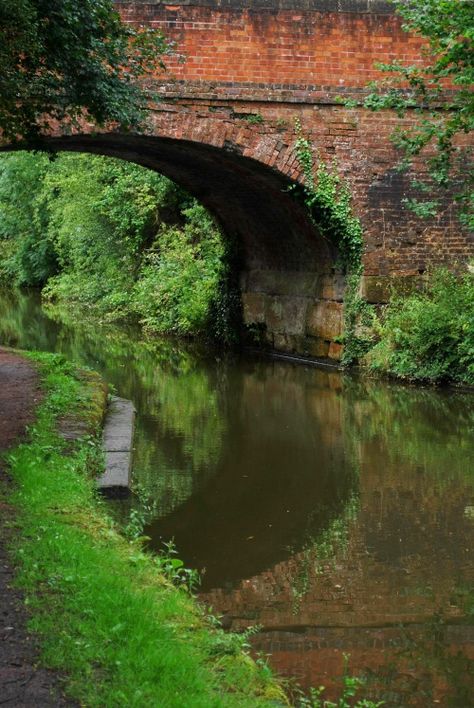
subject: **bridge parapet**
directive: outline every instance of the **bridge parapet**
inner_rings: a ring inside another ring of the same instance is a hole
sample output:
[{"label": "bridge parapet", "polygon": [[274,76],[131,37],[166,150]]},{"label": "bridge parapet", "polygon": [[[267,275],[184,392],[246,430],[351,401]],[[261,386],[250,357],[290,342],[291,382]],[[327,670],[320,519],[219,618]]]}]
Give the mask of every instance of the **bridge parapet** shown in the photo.
[{"label": "bridge parapet", "polygon": [[420,61],[420,39],[408,38],[401,28],[400,19],[393,14],[393,6],[384,0],[189,0],[178,2],[116,2],[125,22],[146,24],[161,30],[176,44],[176,56],[167,60],[168,73],[175,83],[175,92],[218,98],[305,103],[333,102],[340,95],[360,95],[369,80],[381,76],[374,66],[374,61],[389,61],[396,57],[408,58],[415,63]]}]

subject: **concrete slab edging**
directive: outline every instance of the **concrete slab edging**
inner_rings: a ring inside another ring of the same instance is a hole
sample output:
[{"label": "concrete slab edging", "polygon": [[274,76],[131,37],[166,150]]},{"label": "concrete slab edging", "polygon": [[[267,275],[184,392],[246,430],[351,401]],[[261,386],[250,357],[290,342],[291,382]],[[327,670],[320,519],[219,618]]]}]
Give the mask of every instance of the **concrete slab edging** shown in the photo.
[{"label": "concrete slab edging", "polygon": [[97,483],[100,490],[109,493],[127,493],[130,488],[130,481],[135,415],[136,411],[132,401],[113,396],[110,401],[106,415],[103,433],[103,445],[105,453],[105,471],[98,479]]}]

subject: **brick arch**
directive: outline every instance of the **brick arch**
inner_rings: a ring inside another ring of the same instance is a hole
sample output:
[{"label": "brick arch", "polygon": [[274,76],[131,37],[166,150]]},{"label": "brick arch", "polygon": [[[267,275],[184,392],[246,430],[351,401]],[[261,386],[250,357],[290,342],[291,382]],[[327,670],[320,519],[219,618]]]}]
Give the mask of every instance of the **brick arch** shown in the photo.
[{"label": "brick arch", "polygon": [[185,188],[214,213],[228,235],[236,238],[242,243],[245,266],[251,267],[303,270],[330,273],[337,257],[334,247],[323,237],[308,217],[306,209],[290,192],[290,187],[303,180],[294,148],[294,141],[284,141],[279,134],[263,134],[241,121],[225,122],[217,115],[215,120],[181,112],[170,119],[158,113],[153,118],[153,123],[145,135],[122,134],[111,132],[88,132],[72,135],[54,135],[45,142],[56,150],[90,152],[129,160],[164,174]]},{"label": "brick arch", "polygon": [[333,340],[342,332],[342,276],[335,274],[337,251],[312,223],[303,204],[290,193],[289,187],[302,180],[294,148],[294,139],[285,141],[277,130],[274,134],[265,133],[243,120],[229,122],[217,116],[207,120],[181,112],[172,118],[156,113],[146,135],[88,131],[69,135],[57,133],[46,139],[46,144],[55,150],[94,153],[125,159],[157,171],[169,177],[192,193],[216,216],[226,234],[240,246],[239,278],[242,292],[244,323],[258,328],[265,336],[267,343],[276,350],[313,356],[339,356],[340,348]]}]

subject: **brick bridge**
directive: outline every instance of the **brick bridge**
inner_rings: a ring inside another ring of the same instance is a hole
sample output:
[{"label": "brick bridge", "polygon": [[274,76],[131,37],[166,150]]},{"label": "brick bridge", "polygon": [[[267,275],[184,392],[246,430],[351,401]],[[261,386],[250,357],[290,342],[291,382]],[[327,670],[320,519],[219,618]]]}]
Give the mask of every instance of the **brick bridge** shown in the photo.
[{"label": "brick bridge", "polygon": [[335,341],[342,328],[344,279],[335,266],[338,254],[311,223],[304,209],[288,192],[287,187],[302,177],[295,151],[294,120],[298,116],[305,132],[324,161],[336,160],[339,172],[350,182],[356,211],[363,222],[365,242],[363,292],[370,301],[383,303],[393,280],[419,278],[427,268],[439,263],[461,264],[474,255],[473,240],[461,230],[449,207],[440,219],[421,222],[403,208],[402,200],[409,191],[409,179],[395,171],[396,156],[388,137],[398,121],[391,112],[378,113],[341,107],[338,96],[360,98],[368,81],[378,76],[373,63],[397,58],[419,63],[421,41],[404,33],[390,6],[382,0],[180,0],[168,4],[154,0],[116,1],[117,6],[126,22],[145,24],[162,30],[175,44],[176,54],[167,59],[167,72],[156,79],[156,89],[162,98],[154,107],[151,130],[145,137],[112,133],[56,137],[59,149],[90,151],[125,158],[160,171],[188,189],[214,213],[227,233],[242,244],[241,280],[245,323],[261,325],[274,349],[308,355],[339,358],[341,348]]}]

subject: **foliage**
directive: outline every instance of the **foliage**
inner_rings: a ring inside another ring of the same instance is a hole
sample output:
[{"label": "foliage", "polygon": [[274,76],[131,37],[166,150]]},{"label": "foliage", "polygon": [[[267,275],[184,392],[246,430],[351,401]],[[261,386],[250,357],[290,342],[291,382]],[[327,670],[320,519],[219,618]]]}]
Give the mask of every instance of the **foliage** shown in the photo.
[{"label": "foliage", "polygon": [[371,369],[411,380],[422,380],[434,383],[450,381],[460,383],[474,384],[474,276],[469,273],[460,278],[442,269],[434,273],[423,291],[402,298],[395,296],[386,309],[378,326],[380,340],[367,356],[367,361]]},{"label": "foliage", "polygon": [[30,440],[13,451],[8,458],[17,487],[10,499],[18,511],[18,530],[14,551],[20,571],[19,581],[24,590],[33,616],[31,627],[40,637],[43,663],[66,673],[68,695],[88,706],[118,705],[137,706],[182,706],[184,697],[188,706],[267,706],[285,703],[285,697],[277,682],[257,666],[242,649],[224,657],[220,649],[224,638],[223,631],[213,627],[189,593],[172,585],[166,576],[178,571],[174,562],[168,574],[164,565],[175,559],[171,556],[154,558],[143,552],[140,541],[125,539],[119,535],[96,495],[91,474],[91,461],[96,460],[90,438],[78,442],[65,454],[67,443],[55,433],[56,419],[72,412],[80,418],[88,414],[90,393],[72,366],[58,356],[30,354],[39,363],[46,396],[38,411],[37,421],[30,431]]},{"label": "foliage", "polygon": [[254,125],[262,124],[264,121],[262,114],[256,113],[254,114],[250,113],[245,115],[244,120],[246,120],[249,124]]},{"label": "foliage", "polygon": [[362,229],[359,219],[353,214],[351,204],[351,195],[349,186],[338,176],[335,163],[331,171],[322,160],[318,160],[318,169],[314,169],[313,151],[309,140],[303,136],[301,125],[298,119],[294,122],[297,137],[296,146],[296,155],[303,172],[305,180],[303,188],[304,200],[315,226],[338,248],[340,263],[347,272],[360,272],[363,241],[362,240]]},{"label": "foliage", "polygon": [[220,233],[216,229],[211,217],[202,206],[196,204],[182,213],[187,219],[184,227],[165,227],[158,233],[158,238],[147,252],[133,295],[134,304],[145,327],[157,332],[175,332],[179,334],[188,334],[194,330],[203,333],[206,327],[208,311],[212,300],[216,295],[222,274],[222,259],[224,252]]},{"label": "foliage", "polygon": [[363,240],[361,223],[352,211],[351,194],[348,184],[342,181],[337,173],[335,163],[331,171],[321,159],[315,172],[311,143],[303,136],[300,121],[296,120],[297,141],[296,146],[297,157],[305,177],[304,190],[304,200],[314,224],[331,242],[337,246],[339,262],[346,274],[347,282],[344,300],[344,333],[340,340],[344,344],[343,365],[349,365],[356,362],[370,348],[373,338],[369,328],[373,314],[371,306],[359,296],[359,285],[362,272],[362,260]]},{"label": "foliage", "polygon": [[[57,272],[58,265],[55,250],[46,232],[46,217],[44,210],[37,208],[34,197],[39,185],[46,175],[48,168],[47,158],[24,153],[20,159],[7,159],[3,157],[0,162],[0,241],[2,248],[0,263],[0,279],[20,285],[40,286],[52,275]],[[10,238],[11,234],[15,234],[15,242]]]},{"label": "foliage", "polygon": [[360,296],[360,273],[353,273],[348,276],[344,297],[344,332],[340,340],[344,347],[341,363],[346,366],[356,363],[371,349],[375,342],[374,324],[375,312],[374,307]]},{"label": "foliage", "polygon": [[84,116],[99,124],[111,121],[125,130],[141,126],[149,97],[137,81],[163,66],[161,59],[166,50],[166,44],[161,33],[151,29],[137,28],[124,24],[114,9],[112,0],[82,0],[79,4],[66,0],[0,0],[0,128],[3,140],[10,142],[24,140],[32,144],[38,144],[41,133],[53,122],[60,122],[68,129]]},{"label": "foliage", "polygon": [[396,0],[397,11],[404,21],[403,29],[428,40],[422,64],[405,65],[401,60],[377,66],[391,75],[386,81],[372,84],[373,92],[366,98],[365,105],[373,110],[392,108],[401,117],[414,111],[417,118],[411,126],[397,129],[392,136],[395,144],[404,151],[405,157],[402,167],[408,167],[413,157],[419,154],[429,145],[434,150],[427,162],[433,184],[414,183],[424,198],[407,201],[420,216],[433,215],[440,204],[433,187],[448,188],[456,193],[463,206],[463,221],[474,228],[474,175],[470,153],[456,141],[459,136],[470,133],[474,128],[474,95],[472,91],[474,80],[474,4],[468,0]]},{"label": "foliage", "polygon": [[232,339],[231,316],[238,308],[235,298],[236,287],[229,287],[227,256],[228,249],[210,215],[189,196],[169,180],[151,171],[122,161],[94,156],[64,154],[52,161],[45,156],[19,152],[0,158],[0,242],[6,246],[0,257],[0,279],[19,285],[44,286],[44,296],[50,299],[78,302],[110,320],[131,317],[138,318],[152,332],[172,332],[183,335],[210,334],[228,342]]}]

